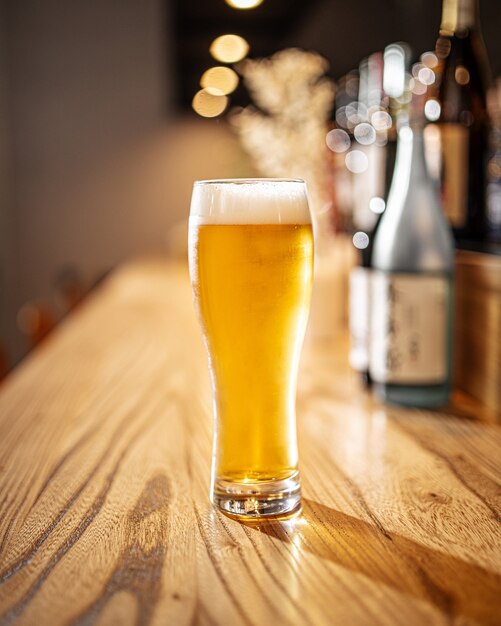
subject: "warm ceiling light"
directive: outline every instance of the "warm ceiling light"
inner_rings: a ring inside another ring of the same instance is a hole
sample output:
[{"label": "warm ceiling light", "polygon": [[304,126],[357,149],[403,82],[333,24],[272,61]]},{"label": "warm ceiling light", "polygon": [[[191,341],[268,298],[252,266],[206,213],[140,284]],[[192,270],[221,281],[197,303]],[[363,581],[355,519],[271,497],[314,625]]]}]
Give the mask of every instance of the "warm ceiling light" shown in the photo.
[{"label": "warm ceiling light", "polygon": [[245,57],[249,50],[249,45],[245,39],[237,35],[231,34],[223,35],[215,39],[210,46],[210,52],[213,57],[219,61],[226,63],[236,63]]},{"label": "warm ceiling light", "polygon": [[230,6],[234,8],[241,9],[249,9],[254,8],[260,5],[263,0],[226,0],[226,3]]},{"label": "warm ceiling light", "polygon": [[209,68],[202,76],[199,84],[210,93],[214,95],[225,95],[234,91],[238,85],[239,79],[235,71],[228,67],[220,66]]},{"label": "warm ceiling light", "polygon": [[202,88],[194,97],[192,102],[192,106],[196,113],[203,117],[207,117],[209,118],[216,117],[222,113],[223,113],[226,108],[229,99],[224,95],[216,95]]}]

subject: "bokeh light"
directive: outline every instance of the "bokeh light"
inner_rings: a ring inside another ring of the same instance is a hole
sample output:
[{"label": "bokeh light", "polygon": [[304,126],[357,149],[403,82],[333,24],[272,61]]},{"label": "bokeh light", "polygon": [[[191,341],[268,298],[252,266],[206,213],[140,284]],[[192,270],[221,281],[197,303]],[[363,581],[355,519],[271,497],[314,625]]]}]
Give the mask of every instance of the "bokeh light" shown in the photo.
[{"label": "bokeh light", "polygon": [[418,79],[411,79],[409,83],[409,86],[413,94],[418,95],[422,95],[426,93],[427,91],[427,86],[424,84]]},{"label": "bokeh light", "polygon": [[385,111],[377,111],[372,114],[371,118],[371,122],[374,127],[377,131],[382,131],[391,128],[392,124],[392,119],[389,113]]},{"label": "bokeh light", "polygon": [[359,150],[353,150],[347,154],[345,158],[345,164],[348,170],[353,173],[357,174],[362,173],[367,170],[368,166],[368,157],[363,151]]},{"label": "bokeh light", "polygon": [[424,113],[426,118],[431,121],[435,121],[439,119],[441,111],[440,103],[435,99],[430,99],[426,101],[424,108]]},{"label": "bokeh light", "polygon": [[384,71],[383,78],[384,90],[390,97],[395,98],[401,97],[404,91],[405,83],[405,73],[406,57],[404,48],[398,44],[391,44],[385,48],[384,55]]},{"label": "bokeh light", "polygon": [[337,125],[342,127],[343,128],[348,128],[348,122],[346,112],[346,106],[341,106],[336,110],[335,117]]},{"label": "bokeh light", "polygon": [[364,122],[357,125],[354,130],[354,134],[355,138],[360,144],[365,145],[369,145],[375,142],[376,136],[376,131],[372,125]]},{"label": "bokeh light", "polygon": [[359,101],[355,101],[346,106],[346,115],[348,122],[348,126],[354,127],[356,125],[367,120],[367,108],[365,104]]},{"label": "bokeh light", "polygon": [[194,97],[192,103],[193,110],[201,116],[209,118],[216,117],[224,112],[228,103],[228,98],[224,95],[216,95],[202,88]]},{"label": "bokeh light", "polygon": [[358,249],[364,249],[368,247],[369,243],[369,239],[368,235],[364,232],[363,231],[359,231],[354,234],[352,239],[354,246]]},{"label": "bokeh light", "polygon": [[423,68],[423,64],[421,63],[414,63],[411,69],[411,73],[413,78],[418,78],[419,71]]},{"label": "bokeh light", "polygon": [[369,203],[369,207],[371,211],[377,214],[379,214],[383,213],[386,207],[385,201],[383,198],[375,196],[370,199]]},{"label": "bokeh light", "polygon": [[215,39],[210,46],[210,52],[212,56],[220,62],[229,63],[235,63],[243,59],[248,53],[249,49],[249,45],[245,39],[235,34],[225,34]]},{"label": "bokeh light", "polygon": [[226,0],[226,3],[233,8],[240,9],[251,9],[256,7],[260,5],[264,0]]},{"label": "bokeh light", "polygon": [[226,95],[234,91],[238,85],[239,79],[235,71],[228,67],[220,66],[216,66],[205,71],[201,78],[200,83],[201,87],[213,95]]},{"label": "bokeh light", "polygon": [[432,69],[424,66],[419,69],[418,76],[419,81],[425,85],[432,85],[435,81],[435,74]]},{"label": "bokeh light", "polygon": [[328,132],[326,136],[326,143],[330,150],[334,152],[340,153],[345,152],[350,148],[351,142],[350,138],[347,132],[343,130],[339,129],[335,129]]},{"label": "bokeh light", "polygon": [[410,142],[413,138],[413,134],[412,129],[407,126],[405,126],[399,129],[399,137],[402,141],[406,142]]},{"label": "bokeh light", "polygon": [[432,69],[436,67],[438,64],[438,59],[436,55],[432,52],[428,51],[429,52],[424,52],[421,56],[421,61],[423,65],[427,67]]},{"label": "bokeh light", "polygon": [[456,67],[455,72],[455,79],[457,83],[463,86],[468,84],[470,80],[470,76],[468,71],[466,67],[460,65]]},{"label": "bokeh light", "polygon": [[451,48],[451,40],[447,37],[439,37],[436,44],[436,52],[438,58],[443,59],[449,55]]}]

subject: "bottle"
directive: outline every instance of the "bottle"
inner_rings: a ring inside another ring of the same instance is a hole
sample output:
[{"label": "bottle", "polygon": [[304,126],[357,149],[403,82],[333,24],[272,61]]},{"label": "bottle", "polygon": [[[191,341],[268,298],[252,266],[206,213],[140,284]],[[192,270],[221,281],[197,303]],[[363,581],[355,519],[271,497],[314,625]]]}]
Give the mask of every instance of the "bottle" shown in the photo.
[{"label": "bottle", "polygon": [[[363,174],[356,175],[353,203],[353,243],[357,251],[356,264],[350,272],[349,295],[350,347],[349,358],[351,368],[358,372],[364,386],[371,386],[369,363],[371,302],[371,276],[373,243],[385,208],[395,161],[397,119],[402,107],[401,100],[405,90],[405,75],[409,54],[409,47],[403,43],[395,43],[386,47],[384,53],[374,53],[360,63],[359,72],[359,95],[358,108],[365,116],[354,130],[354,150],[365,153],[367,166]],[[372,138],[367,130],[370,123],[372,130]],[[366,132],[356,133],[358,128]]]},{"label": "bottle", "polygon": [[358,101],[351,104],[354,114],[350,116],[352,123],[353,140],[352,147],[346,166],[352,173],[353,188],[352,205],[352,241],[356,251],[356,264],[350,272],[349,293],[349,309],[350,343],[349,361],[352,368],[359,373],[362,383],[366,386],[370,385],[368,354],[370,306],[370,252],[372,244],[372,236],[378,217],[378,212],[383,201],[384,165],[385,152],[381,140],[381,134],[372,123],[372,113],[382,111],[383,61],[383,53],[375,53],[359,62],[359,80]]},{"label": "bottle", "polygon": [[481,33],[477,0],[444,0],[440,34],[435,48],[441,65],[438,98],[440,109],[438,123],[440,131],[441,157],[440,178],[441,194],[444,210],[458,242],[485,240],[487,235],[486,199],[488,143],[489,127],[486,98],[490,75],[487,55]]},{"label": "bottle", "polygon": [[375,238],[372,259],[373,266],[371,292],[372,311],[371,322],[370,373],[376,394],[384,401],[412,406],[430,407],[444,405],[448,400],[451,380],[452,298],[454,263],[454,248],[452,235],[443,213],[436,187],[428,173],[425,161],[422,130],[423,124],[421,103],[413,103],[411,113],[411,124],[400,127],[395,168],[387,204]]},{"label": "bottle", "polygon": [[346,111],[350,111],[357,96],[359,83],[358,70],[352,70],[337,81],[334,111],[334,118],[331,123],[329,131],[326,136],[328,167],[330,175],[330,189],[332,200],[331,223],[332,230],[337,234],[345,234],[351,232],[352,212],[352,182],[350,172],[345,165],[345,158],[353,139],[353,131],[351,123],[348,119]]},{"label": "bottle", "polygon": [[491,122],[490,137],[489,145],[490,144],[488,164],[487,205],[487,220],[488,242],[487,250],[494,252],[501,253],[501,134],[501,78],[498,78],[488,94],[488,109]]}]

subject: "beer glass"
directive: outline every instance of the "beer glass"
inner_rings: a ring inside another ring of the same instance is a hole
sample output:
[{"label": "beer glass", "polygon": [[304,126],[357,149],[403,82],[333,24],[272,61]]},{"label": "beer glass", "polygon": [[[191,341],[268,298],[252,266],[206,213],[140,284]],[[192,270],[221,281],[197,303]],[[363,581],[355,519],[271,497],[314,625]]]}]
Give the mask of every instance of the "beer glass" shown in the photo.
[{"label": "beer glass", "polygon": [[300,353],[307,321],[311,292],[313,264],[313,241],[311,221],[304,181],[285,179],[234,179],[195,181],[192,197],[189,226],[189,260],[193,294],[207,352],[212,385],[214,418],[211,501],[227,514],[240,519],[290,515],[301,509],[295,407],[296,384]]}]

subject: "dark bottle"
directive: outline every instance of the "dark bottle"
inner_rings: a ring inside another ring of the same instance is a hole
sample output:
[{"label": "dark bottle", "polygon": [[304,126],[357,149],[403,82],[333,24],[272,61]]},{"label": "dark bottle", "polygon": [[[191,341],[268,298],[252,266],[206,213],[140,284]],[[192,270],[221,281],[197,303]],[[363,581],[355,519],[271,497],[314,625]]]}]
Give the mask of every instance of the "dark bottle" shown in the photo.
[{"label": "dark bottle", "polygon": [[374,230],[385,204],[383,197],[384,185],[385,148],[389,116],[385,109],[383,89],[383,53],[374,53],[359,64],[359,80],[358,101],[352,104],[353,143],[350,155],[354,162],[345,165],[352,173],[353,194],[352,199],[352,214],[353,244],[357,251],[355,267],[350,271],[349,308],[350,344],[349,360],[351,367],[358,372],[364,385],[371,384],[368,371],[369,363],[370,280],[370,260]]},{"label": "dark bottle", "polygon": [[481,241],[487,238],[486,193],[489,125],[486,102],[486,96],[490,75],[486,52],[481,33],[477,0],[444,0],[440,34],[436,46],[436,52],[441,64],[441,76],[438,95],[440,106],[439,124],[441,153],[440,182],[442,203],[457,242],[466,241]]},{"label": "dark bottle", "polygon": [[484,249],[501,254],[501,79],[497,78],[495,86],[490,89],[488,100],[488,109],[491,121],[490,144],[488,168],[487,201],[487,237],[489,245]]}]

